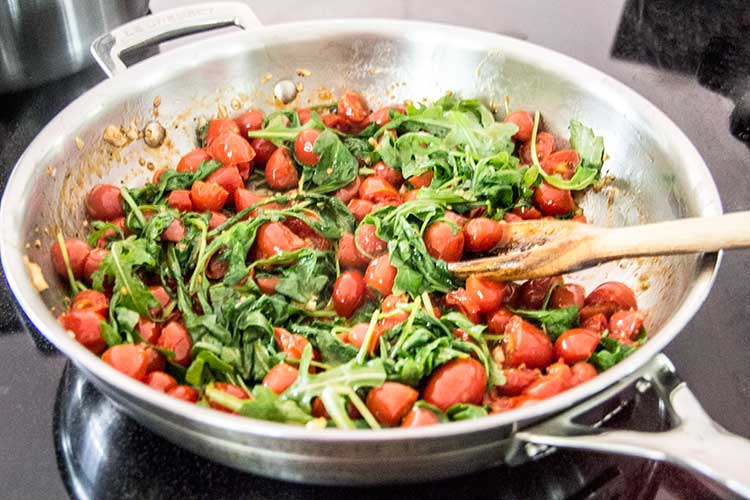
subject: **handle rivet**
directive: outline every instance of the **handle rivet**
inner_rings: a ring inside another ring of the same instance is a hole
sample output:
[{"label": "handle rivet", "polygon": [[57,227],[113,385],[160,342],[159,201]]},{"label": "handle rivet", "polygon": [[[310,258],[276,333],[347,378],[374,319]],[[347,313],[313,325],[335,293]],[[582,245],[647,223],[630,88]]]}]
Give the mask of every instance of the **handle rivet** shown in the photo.
[{"label": "handle rivet", "polygon": [[277,100],[284,104],[288,104],[296,98],[297,92],[297,87],[292,81],[288,80],[280,80],[274,87],[274,95]]},{"label": "handle rivet", "polygon": [[166,137],[166,130],[158,121],[150,121],[145,126],[143,132],[144,141],[149,147],[156,148],[161,146]]}]

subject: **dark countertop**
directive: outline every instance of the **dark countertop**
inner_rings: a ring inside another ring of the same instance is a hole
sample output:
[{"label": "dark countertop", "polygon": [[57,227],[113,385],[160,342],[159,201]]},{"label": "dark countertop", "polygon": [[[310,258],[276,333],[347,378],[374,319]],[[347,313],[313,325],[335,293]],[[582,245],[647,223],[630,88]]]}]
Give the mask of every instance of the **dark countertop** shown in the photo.
[{"label": "dark countertop", "polygon": [[[426,498],[710,498],[710,493],[692,477],[676,469],[643,460],[576,452],[559,452],[536,463],[516,468],[498,468],[461,478],[424,485],[360,489],[306,487],[243,474],[206,461],[165,442],[118,412],[22,319],[3,280],[0,289],[0,476],[3,499],[65,498],[68,494],[85,498],[370,498],[393,497]],[[426,0],[382,0],[366,7],[359,2],[309,2],[277,0],[272,7],[261,1],[250,2],[264,23],[324,17],[331,11],[338,17],[369,16],[419,19],[464,25],[520,37],[577,58],[623,81],[657,105],[681,127],[702,154],[715,177],[726,211],[750,210],[750,150],[747,142],[750,132],[750,4],[739,1],[661,0],[648,2],[637,0],[598,2],[467,1],[438,7]],[[748,285],[745,276],[750,263],[750,251],[725,253],[715,286],[705,305],[665,351],[706,409],[720,424],[735,433],[750,437],[750,358],[746,338]],[[92,68],[80,74],[35,90],[0,97],[0,163],[2,184],[27,144],[62,107],[102,78],[98,69]],[[653,420],[653,408],[641,401],[626,414],[631,425]]]}]

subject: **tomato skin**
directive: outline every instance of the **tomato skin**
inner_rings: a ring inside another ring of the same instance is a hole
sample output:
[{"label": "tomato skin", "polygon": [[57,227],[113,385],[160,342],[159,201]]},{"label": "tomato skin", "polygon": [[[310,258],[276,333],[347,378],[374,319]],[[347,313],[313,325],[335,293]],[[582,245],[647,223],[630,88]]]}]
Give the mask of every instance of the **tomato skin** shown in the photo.
[{"label": "tomato skin", "polygon": [[554,354],[554,350],[550,340],[544,332],[528,322],[515,315],[508,321],[505,330],[506,338],[503,345],[503,349],[505,356],[505,364],[509,367],[517,367],[524,363],[527,368],[544,368],[552,362]]},{"label": "tomato skin", "polygon": [[158,342],[158,346],[165,349],[173,351],[175,355],[172,361],[183,366],[189,366],[191,359],[192,339],[184,326],[176,321],[171,321],[162,328]]},{"label": "tomato skin", "polygon": [[409,412],[419,396],[418,392],[407,385],[395,382],[386,382],[380,387],[376,387],[371,389],[366,399],[366,405],[378,422],[387,426],[394,426],[398,425],[405,415]]},{"label": "tomato skin", "polygon": [[368,214],[372,212],[374,208],[374,204],[370,201],[364,200],[359,198],[355,198],[350,200],[347,206],[348,210],[352,213],[358,223],[362,221]]},{"label": "tomato skin", "polygon": [[292,161],[289,151],[284,147],[276,149],[269,159],[266,165],[265,172],[266,181],[272,189],[284,191],[291,189],[297,186],[299,182],[299,175]]},{"label": "tomato skin", "polygon": [[423,392],[423,399],[443,411],[454,404],[460,403],[481,404],[484,395],[487,378],[484,368],[479,362],[472,358],[457,358],[441,365],[431,376]]},{"label": "tomato skin", "polygon": [[83,277],[90,282],[92,279],[93,273],[97,271],[105,257],[109,254],[109,250],[100,248],[94,248],[89,252],[84,261]]},{"label": "tomato skin", "polygon": [[501,307],[490,315],[487,321],[489,332],[493,334],[504,334],[506,326],[513,314],[512,312],[505,307]]},{"label": "tomato skin", "polygon": [[440,422],[437,416],[431,411],[425,408],[415,408],[413,407],[404,418],[401,424],[401,428],[411,428],[420,427],[438,424]]},{"label": "tomato skin", "polygon": [[152,344],[156,344],[161,333],[161,329],[160,325],[146,318],[141,317],[136,325],[135,330],[145,342]]},{"label": "tomato skin", "polygon": [[177,172],[195,172],[203,162],[212,160],[211,156],[204,148],[197,148],[184,155],[179,161],[176,168]]},{"label": "tomato skin", "polygon": [[563,283],[562,277],[556,277],[548,277],[529,280],[523,283],[520,287],[518,293],[518,300],[522,309],[540,309],[542,306],[550,287],[557,283]]},{"label": "tomato skin", "polygon": [[543,181],[536,189],[534,193],[534,202],[537,208],[545,215],[551,216],[560,215],[565,215],[575,210],[576,205],[569,190],[557,189]]},{"label": "tomato skin", "polygon": [[550,298],[549,307],[555,309],[561,309],[573,306],[576,306],[579,310],[584,306],[585,290],[583,286],[576,284],[566,284],[561,286],[557,286],[552,292]]},{"label": "tomato skin", "polygon": [[524,220],[523,218],[516,214],[511,212],[509,212],[504,214],[503,219],[506,223],[520,222]]},{"label": "tomato skin", "polygon": [[167,205],[172,208],[173,208],[182,212],[187,212],[192,211],[193,207],[191,199],[189,190],[173,190],[167,198]]},{"label": "tomato skin", "polygon": [[404,179],[400,171],[394,168],[389,166],[382,161],[379,161],[373,166],[374,176],[381,178],[388,182],[396,189],[398,189],[402,186]]},{"label": "tomato skin", "polygon": [[[229,395],[242,400],[246,400],[250,398],[247,393],[239,386],[234,384],[221,382],[216,382],[214,385],[215,388]],[[209,402],[210,406],[215,409],[227,413],[237,414],[236,413],[219,404],[214,402]]]},{"label": "tomato skin", "polygon": [[494,387],[497,391],[497,392],[505,396],[516,396],[521,394],[524,390],[541,376],[539,371],[525,368],[511,368],[503,370],[506,381],[504,385]]},{"label": "tomato skin", "polygon": [[506,225],[488,218],[479,217],[470,220],[464,225],[463,229],[465,244],[465,248],[468,252],[477,253],[487,252],[499,245],[506,242],[508,237]]},{"label": "tomato skin", "polygon": [[183,222],[179,219],[174,219],[169,225],[162,233],[161,238],[164,241],[177,242],[181,241],[184,237],[186,232]]},{"label": "tomato skin", "polygon": [[384,178],[373,175],[365,178],[362,182],[359,189],[359,196],[360,198],[374,203],[392,201],[400,202],[401,198],[398,192],[394,186]]},{"label": "tomato skin", "polygon": [[362,274],[358,271],[353,270],[342,273],[336,280],[334,284],[332,297],[334,309],[338,315],[348,318],[361,306],[367,293],[367,288]]},{"label": "tomato skin", "polygon": [[237,133],[224,133],[213,140],[209,147],[209,152],[213,159],[217,160],[225,166],[230,166],[251,162],[255,156],[255,152],[249,143]]},{"label": "tomato skin", "polygon": [[369,115],[367,119],[368,123],[375,123],[379,127],[386,124],[390,121],[389,113],[391,109],[398,111],[401,115],[406,113],[404,107],[396,105],[395,106],[391,106],[387,106],[380,108]]},{"label": "tomato skin", "polygon": [[[85,262],[91,250],[87,242],[79,239],[68,238],[64,242],[73,276],[78,279],[84,276],[84,270]],[[63,277],[67,277],[67,270],[60,245],[56,240],[51,247],[51,258],[55,269],[58,274]]]},{"label": "tomato skin", "polygon": [[93,290],[82,290],[76,294],[70,306],[70,311],[82,311],[87,310],[92,311],[104,316],[108,313],[109,305],[107,298],[103,293]]},{"label": "tomato skin", "polygon": [[420,174],[412,177],[408,179],[409,184],[415,189],[419,189],[425,187],[429,187],[433,179],[434,175],[434,170],[428,170]]},{"label": "tomato skin", "polygon": [[212,211],[211,216],[208,223],[208,230],[212,230],[218,227],[225,222],[229,218],[221,212]]},{"label": "tomato skin", "polygon": [[[115,239],[117,235],[113,229],[106,229],[99,238],[96,243],[96,248],[105,248],[110,241]],[[119,228],[122,233],[126,235],[128,234],[128,230],[125,226],[125,221],[124,217],[120,217],[109,222],[118,228]]]},{"label": "tomato skin", "polygon": [[163,371],[165,368],[165,364],[166,364],[164,356],[162,354],[145,343],[140,343],[136,344],[136,348],[137,347],[146,353],[147,364],[146,371],[148,373],[155,371]]},{"label": "tomato skin", "polygon": [[253,162],[260,166],[264,167],[277,148],[272,142],[266,139],[258,138],[253,138],[250,143],[256,154]]},{"label": "tomato skin", "polygon": [[[253,205],[255,205],[263,201],[265,197],[252,191],[242,188],[238,188],[234,194],[234,201],[235,209],[239,212]],[[248,214],[248,216],[257,216],[257,208]]]},{"label": "tomato skin", "polygon": [[625,344],[630,343],[637,335],[643,324],[645,318],[644,314],[638,311],[618,311],[613,314],[609,320],[609,336]]},{"label": "tomato skin", "polygon": [[512,140],[523,142],[530,140],[533,130],[533,119],[530,113],[526,111],[519,110],[510,113],[503,120],[504,123],[514,123],[518,128],[518,132],[512,136]]},{"label": "tomato skin", "polygon": [[345,186],[336,191],[334,196],[345,204],[347,204],[358,195],[360,185],[362,180],[360,175],[351,182]]},{"label": "tomato skin", "polygon": [[476,275],[471,275],[466,281],[466,293],[469,300],[476,304],[481,312],[486,313],[497,310],[503,303],[505,298],[506,288],[505,283]]},{"label": "tomato skin", "polygon": [[298,374],[298,369],[284,362],[281,362],[271,368],[263,379],[262,385],[277,394],[281,394],[297,380]]},{"label": "tomato skin", "polygon": [[379,292],[383,297],[391,294],[397,271],[395,267],[391,265],[387,253],[372,260],[368,266],[365,273],[365,282],[367,286]]},{"label": "tomato skin", "polygon": [[149,286],[149,290],[159,303],[159,306],[151,308],[150,312],[152,316],[157,316],[161,314],[164,307],[169,303],[171,299],[168,293],[164,287],[159,285]]},{"label": "tomato skin", "polygon": [[320,131],[313,129],[304,129],[298,133],[295,139],[295,146],[294,144],[296,158],[303,164],[310,166],[317,165],[320,158],[320,155],[313,153],[314,144],[320,135]]},{"label": "tomato skin", "polygon": [[177,387],[177,382],[172,376],[162,371],[152,371],[145,376],[144,383],[147,385],[161,392],[165,393],[173,388]]},{"label": "tomato skin", "polygon": [[537,400],[549,398],[562,392],[569,388],[569,382],[564,378],[559,376],[543,375],[523,390],[523,394]]},{"label": "tomato skin", "polygon": [[247,138],[249,132],[261,129],[264,118],[263,112],[259,110],[249,110],[249,111],[239,115],[234,120],[239,129],[239,133],[243,138]]},{"label": "tomato skin", "polygon": [[[541,212],[535,207],[517,207],[512,210],[512,214],[520,217],[520,220],[539,220],[542,216]],[[514,222],[512,220],[507,222]],[[512,215],[510,214],[506,214],[506,215]]]},{"label": "tomato skin", "polygon": [[445,301],[447,305],[452,306],[457,309],[467,317],[472,323],[477,324],[481,321],[481,311],[479,305],[470,299],[465,289],[463,288],[457,288],[459,289],[448,292],[445,296]]},{"label": "tomato skin", "polygon": [[464,233],[460,230],[454,233],[453,227],[445,222],[439,221],[431,224],[425,232],[424,237],[425,244],[428,252],[433,258],[443,260],[446,262],[456,262],[460,260],[463,254],[464,242]]},{"label": "tomato skin", "polygon": [[198,212],[213,211],[218,211],[222,209],[229,195],[227,191],[217,184],[200,181],[195,181],[192,186],[190,194],[194,209]]},{"label": "tomato skin", "polygon": [[86,207],[88,215],[93,219],[110,221],[124,215],[122,204],[122,196],[119,188],[111,184],[97,184],[90,191],[86,199]]},{"label": "tomato skin", "polygon": [[255,280],[262,293],[267,295],[271,295],[275,293],[275,288],[279,281],[279,277],[256,277]]},{"label": "tomato skin", "polygon": [[238,168],[235,166],[225,166],[216,170],[205,179],[205,182],[217,184],[220,186],[232,196],[237,189],[244,187],[243,179],[240,175]]},{"label": "tomato skin", "polygon": [[[537,135],[536,149],[539,162],[543,163],[546,158],[555,151],[555,140],[553,135],[546,132],[539,132]],[[519,149],[519,154],[522,164],[530,165],[533,164],[531,150],[531,141],[527,140]]]},{"label": "tomato skin", "polygon": [[583,361],[574,364],[571,368],[572,376],[573,377],[572,382],[572,386],[578,385],[596,377],[598,373],[595,367],[589,363]]},{"label": "tomato skin", "polygon": [[285,355],[287,357],[291,359],[301,359],[304,349],[309,344],[306,338],[300,335],[291,333],[286,329],[279,327],[274,327],[274,334],[277,345],[281,348]]},{"label": "tomato skin", "polygon": [[339,240],[337,257],[342,269],[362,269],[367,265],[370,259],[360,253],[355,244],[354,235],[348,233],[344,233]]},{"label": "tomato skin", "polygon": [[80,310],[62,314],[58,319],[59,323],[67,330],[73,332],[77,341],[95,354],[100,354],[107,347],[101,335],[101,322],[104,321],[104,317],[96,312],[88,310]]},{"label": "tomato skin", "polygon": [[101,357],[103,361],[122,373],[140,381],[144,381],[147,371],[147,355],[145,351],[132,344],[120,344],[111,347],[104,352]]},{"label": "tomato skin", "polygon": [[607,318],[603,313],[598,313],[588,317],[583,321],[581,323],[581,328],[584,328],[600,334],[608,328],[609,323]]},{"label": "tomato skin", "polygon": [[[343,340],[348,343],[360,349],[364,343],[367,332],[369,328],[369,323],[359,323],[354,325],[351,329],[345,336]],[[376,327],[372,335],[368,349],[369,353],[371,354],[378,350],[379,346],[379,340],[384,330]]]},{"label": "tomato skin", "polygon": [[297,250],[306,247],[305,242],[285,225],[279,222],[271,222],[261,225],[257,232],[256,240],[255,244],[257,248],[259,258],[265,259],[273,256],[281,252]]},{"label": "tomato skin", "polygon": [[573,216],[570,220],[573,222],[577,222],[585,224],[589,223],[585,215],[580,214]]},{"label": "tomato skin", "polygon": [[185,385],[179,385],[175,387],[166,391],[167,395],[189,402],[194,403],[198,401],[198,394],[196,390],[189,386]]},{"label": "tomato skin", "polygon": [[366,101],[362,95],[356,92],[348,91],[338,100],[337,114],[342,117],[346,118],[351,123],[358,124],[364,121],[369,116],[369,107]]},{"label": "tomato skin", "polygon": [[610,281],[602,284],[595,288],[585,299],[585,305],[594,305],[609,302],[614,302],[622,309],[626,309],[638,310],[637,301],[634,293],[628,286],[620,282]]},{"label": "tomato skin", "polygon": [[204,140],[205,146],[210,146],[217,138],[227,133],[235,134],[236,135],[240,133],[240,129],[235,120],[219,118],[217,119],[213,119],[209,121]]},{"label": "tomato skin", "polygon": [[555,350],[557,358],[562,358],[566,363],[571,364],[580,361],[584,361],[592,355],[598,345],[600,337],[596,332],[582,328],[575,328],[566,331],[558,337],[555,343]]},{"label": "tomato skin", "polygon": [[376,233],[376,229],[374,225],[370,224],[361,224],[358,229],[356,235],[356,241],[363,252],[373,258],[386,253],[387,249],[387,243],[379,238]]},{"label": "tomato skin", "polygon": [[562,150],[552,153],[541,163],[541,167],[544,172],[550,175],[558,175],[567,181],[572,178],[580,161],[579,156],[575,150],[569,149],[567,150]]}]

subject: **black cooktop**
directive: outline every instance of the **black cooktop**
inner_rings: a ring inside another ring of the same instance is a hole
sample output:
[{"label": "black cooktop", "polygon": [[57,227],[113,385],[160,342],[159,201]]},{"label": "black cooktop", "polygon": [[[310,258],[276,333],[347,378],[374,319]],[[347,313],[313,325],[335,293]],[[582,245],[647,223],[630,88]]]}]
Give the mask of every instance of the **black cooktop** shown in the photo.
[{"label": "black cooktop", "polygon": [[[26,322],[2,279],[0,295],[0,497],[12,499],[73,498],[295,498],[552,498],[556,499],[715,498],[714,494],[694,477],[675,468],[645,460],[562,450],[538,461],[515,468],[502,467],[459,478],[425,484],[361,489],[305,486],[262,478],[208,462],[158,437],[122,414]],[[368,15],[414,18],[465,25],[518,36],[576,57],[623,81],[660,107],[687,133],[711,167],[727,211],[750,209],[750,149],[750,93],[750,5],[745,1],[657,0],[537,2],[519,0],[506,2],[476,1],[450,7],[434,7],[432,2],[415,1],[396,5],[393,11],[366,9]],[[709,413],[722,425],[739,435],[750,436],[750,357],[746,341],[750,312],[746,311],[748,252],[726,253],[714,289],[700,312],[666,351]],[[41,128],[68,103],[104,78],[96,67],[38,89],[0,97],[0,162],[2,187],[16,160]],[[615,424],[654,429],[665,426],[654,401],[643,397],[624,408]],[[269,23],[308,17],[305,9],[295,10],[295,1],[276,1],[276,17],[256,1],[260,20]],[[364,15],[362,7],[353,5],[337,11],[340,16]]]}]

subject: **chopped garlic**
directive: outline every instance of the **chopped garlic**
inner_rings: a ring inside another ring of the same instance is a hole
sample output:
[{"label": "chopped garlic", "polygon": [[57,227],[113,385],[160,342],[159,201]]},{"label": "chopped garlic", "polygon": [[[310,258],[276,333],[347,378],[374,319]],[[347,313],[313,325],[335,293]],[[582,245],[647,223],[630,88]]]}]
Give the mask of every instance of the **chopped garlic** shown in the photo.
[{"label": "chopped garlic", "polygon": [[32,283],[36,290],[40,292],[47,290],[49,286],[44,277],[40,266],[36,263],[30,260],[27,255],[23,255],[23,260],[31,277]]}]

